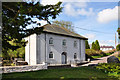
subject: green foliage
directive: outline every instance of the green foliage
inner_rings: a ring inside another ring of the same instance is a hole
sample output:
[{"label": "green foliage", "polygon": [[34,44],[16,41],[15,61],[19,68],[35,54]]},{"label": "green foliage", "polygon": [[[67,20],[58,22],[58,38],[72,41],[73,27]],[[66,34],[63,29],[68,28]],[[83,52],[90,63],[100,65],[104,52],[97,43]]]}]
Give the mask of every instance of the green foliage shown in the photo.
[{"label": "green foliage", "polygon": [[114,73],[119,74],[120,72],[120,64],[118,63],[108,63],[110,64],[106,63],[101,63],[100,65],[99,63],[97,67],[96,65],[96,68],[101,70],[105,72],[106,73]]},{"label": "green foliage", "polygon": [[119,43],[116,47],[116,50],[119,51],[120,51],[120,45]]},{"label": "green foliage", "polygon": [[102,54],[102,51],[97,51],[93,49],[86,49],[86,54],[90,56],[94,56],[97,55]]},{"label": "green foliage", "polygon": [[99,51],[100,50],[100,46],[98,40],[96,40],[96,41],[92,43],[92,49]]},{"label": "green foliage", "polygon": [[85,40],[85,45],[86,49],[90,49],[90,47],[88,41],[89,40]]},{"label": "green foliage", "polygon": [[[45,20],[49,23],[50,23],[48,19],[49,19],[50,16],[53,19],[55,19],[58,14],[62,11],[62,7],[60,7],[62,3],[60,2],[56,3],[58,4],[52,5],[48,5],[44,6],[39,3],[41,2],[35,2],[37,3],[32,2],[26,3],[28,2],[5,2],[3,3],[2,4],[2,24],[3,22],[2,29],[2,51],[6,57],[7,55],[7,50],[11,49],[14,50],[18,49],[19,47],[20,46],[15,46],[10,44],[9,41],[15,40],[13,41],[16,43],[21,43],[22,38],[26,37],[34,33],[40,34],[43,30],[44,29],[40,27],[33,27],[29,28],[29,25],[34,24],[38,25],[39,26],[40,24],[41,23],[36,23],[38,22],[33,19],[36,18],[39,20]],[[21,45],[24,46],[25,46],[25,44]]]},{"label": "green foliage", "polygon": [[74,32],[74,27],[72,22],[68,21],[65,21],[61,20],[63,21],[59,21],[55,20],[57,21],[53,21],[53,24],[63,27],[64,27],[69,30],[73,32]]},{"label": "green foliage", "polygon": [[92,44],[92,48],[90,48],[95,50],[95,46],[96,48],[94,41]]},{"label": "green foliage", "polygon": [[[9,49],[6,51],[6,56],[5,53],[2,53],[2,55],[0,55],[0,57],[3,57],[3,59],[12,60],[15,58],[24,58],[25,56],[25,47],[21,46],[23,45],[19,43],[15,43],[14,40],[8,42],[10,43],[10,44],[15,46],[19,46],[19,48],[15,50]],[[26,41],[22,40],[21,43],[25,42]]]},{"label": "green foliage", "polygon": [[90,59],[94,58],[98,58],[108,56],[114,53],[115,51],[114,50],[110,50],[110,51],[106,53],[101,50],[97,51],[93,49],[86,49],[85,54],[86,52],[87,57],[92,58]]},{"label": "green foliage", "polygon": [[96,40],[95,43],[95,50],[100,50],[100,46],[98,40]]}]

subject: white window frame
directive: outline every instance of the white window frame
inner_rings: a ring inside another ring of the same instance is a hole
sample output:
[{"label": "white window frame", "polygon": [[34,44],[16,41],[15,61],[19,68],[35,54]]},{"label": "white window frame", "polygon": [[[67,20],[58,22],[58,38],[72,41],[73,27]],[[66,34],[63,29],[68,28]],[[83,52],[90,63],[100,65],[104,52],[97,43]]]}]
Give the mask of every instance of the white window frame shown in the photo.
[{"label": "white window frame", "polygon": [[51,45],[53,44],[53,39],[54,38],[50,37],[49,42],[50,46]]},{"label": "white window frame", "polygon": [[74,41],[74,47],[77,47],[77,41]]},{"label": "white window frame", "polygon": [[62,44],[64,46],[66,46],[67,42],[66,39],[63,39]]},{"label": "white window frame", "polygon": [[[49,59],[54,59],[54,55],[52,51],[49,53]],[[50,54],[52,54],[52,58],[50,58]]]},{"label": "white window frame", "polygon": [[77,59],[77,53],[74,53],[74,59]]}]

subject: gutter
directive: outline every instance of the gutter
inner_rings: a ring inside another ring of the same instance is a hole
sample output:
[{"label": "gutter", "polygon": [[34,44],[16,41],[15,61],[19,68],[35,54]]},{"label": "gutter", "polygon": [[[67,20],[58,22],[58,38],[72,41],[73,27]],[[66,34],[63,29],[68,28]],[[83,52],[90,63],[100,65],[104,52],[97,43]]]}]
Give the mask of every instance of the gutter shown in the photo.
[{"label": "gutter", "polygon": [[45,64],[47,60],[46,59],[46,51],[47,53],[46,48],[46,32],[45,35]]},{"label": "gutter", "polygon": [[29,65],[30,63],[30,35],[29,37]]}]

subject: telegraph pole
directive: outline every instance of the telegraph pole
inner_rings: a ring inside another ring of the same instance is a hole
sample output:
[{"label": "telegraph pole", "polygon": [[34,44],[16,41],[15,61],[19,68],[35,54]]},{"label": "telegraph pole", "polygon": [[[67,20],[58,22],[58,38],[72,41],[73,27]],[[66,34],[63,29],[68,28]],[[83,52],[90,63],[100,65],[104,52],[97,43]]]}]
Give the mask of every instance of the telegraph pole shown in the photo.
[{"label": "telegraph pole", "polygon": [[115,49],[116,47],[116,31],[115,33]]}]

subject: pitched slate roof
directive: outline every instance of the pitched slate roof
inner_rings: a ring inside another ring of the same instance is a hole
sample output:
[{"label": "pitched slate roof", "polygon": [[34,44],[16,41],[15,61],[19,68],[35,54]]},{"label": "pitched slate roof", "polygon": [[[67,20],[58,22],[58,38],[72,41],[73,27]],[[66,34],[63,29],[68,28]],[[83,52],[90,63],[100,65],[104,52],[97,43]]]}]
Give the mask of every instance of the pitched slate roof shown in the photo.
[{"label": "pitched slate roof", "polygon": [[44,27],[43,32],[51,33],[60,35],[67,36],[71,37],[78,38],[86,40],[89,38],[86,38],[74,32],[72,32],[63,27],[58,26],[58,25],[53,24],[49,25],[51,24],[47,24],[41,27]]}]

